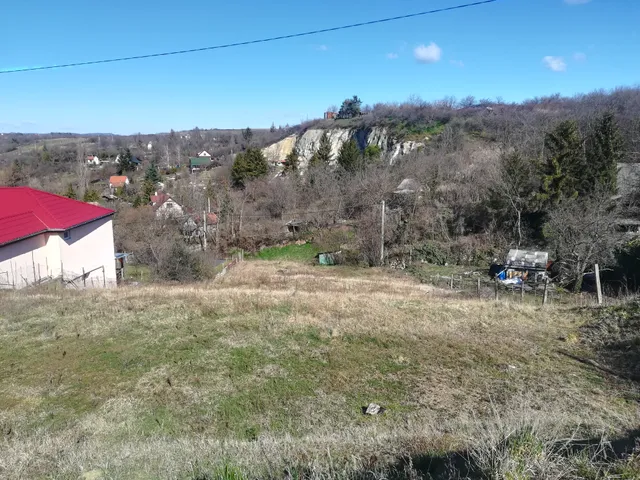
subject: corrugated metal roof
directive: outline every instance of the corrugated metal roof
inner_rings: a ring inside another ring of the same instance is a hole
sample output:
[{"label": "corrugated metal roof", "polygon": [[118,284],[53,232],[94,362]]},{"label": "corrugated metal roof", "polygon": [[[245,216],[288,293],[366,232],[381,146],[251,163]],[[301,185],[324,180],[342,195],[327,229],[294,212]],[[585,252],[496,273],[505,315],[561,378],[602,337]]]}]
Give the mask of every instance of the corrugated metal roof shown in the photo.
[{"label": "corrugated metal roof", "polygon": [[211,158],[209,157],[191,157],[190,156],[189,161],[190,166],[200,166],[207,165],[211,163]]},{"label": "corrugated metal roof", "polygon": [[113,214],[112,210],[26,187],[0,187],[0,245],[6,244],[47,231],[62,231]]},{"label": "corrugated metal roof", "polygon": [[547,252],[541,252],[518,249],[511,249],[508,254],[505,263],[507,267],[520,268],[527,268],[546,269],[549,256]]}]

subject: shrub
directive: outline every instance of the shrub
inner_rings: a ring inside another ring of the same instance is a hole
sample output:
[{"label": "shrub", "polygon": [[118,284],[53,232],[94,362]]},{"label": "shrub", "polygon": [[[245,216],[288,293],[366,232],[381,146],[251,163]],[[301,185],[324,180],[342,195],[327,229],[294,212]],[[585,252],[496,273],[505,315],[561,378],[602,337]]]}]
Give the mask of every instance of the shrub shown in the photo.
[{"label": "shrub", "polygon": [[426,262],[438,265],[443,265],[448,262],[449,252],[440,246],[432,242],[427,242],[420,246],[415,249],[414,253],[418,259]]},{"label": "shrub", "polygon": [[169,250],[160,260],[158,267],[158,272],[162,279],[181,282],[188,281],[195,281],[203,278],[203,266],[199,257],[188,249],[184,243],[180,241],[175,241]]}]

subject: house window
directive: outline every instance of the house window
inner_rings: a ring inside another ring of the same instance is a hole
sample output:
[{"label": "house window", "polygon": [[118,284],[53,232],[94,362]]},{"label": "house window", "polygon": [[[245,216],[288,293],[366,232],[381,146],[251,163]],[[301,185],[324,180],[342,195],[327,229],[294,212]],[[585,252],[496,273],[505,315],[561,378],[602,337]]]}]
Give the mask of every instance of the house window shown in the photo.
[{"label": "house window", "polygon": [[63,234],[63,239],[66,240],[71,240],[71,231],[69,230],[65,230]]}]

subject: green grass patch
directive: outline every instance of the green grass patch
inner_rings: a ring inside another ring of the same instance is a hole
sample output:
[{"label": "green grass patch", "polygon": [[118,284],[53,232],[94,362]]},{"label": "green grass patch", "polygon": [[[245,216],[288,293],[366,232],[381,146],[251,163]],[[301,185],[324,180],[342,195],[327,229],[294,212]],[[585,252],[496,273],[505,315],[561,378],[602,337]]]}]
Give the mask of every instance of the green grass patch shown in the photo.
[{"label": "green grass patch", "polygon": [[300,245],[294,244],[281,247],[279,246],[265,248],[258,252],[253,257],[260,260],[275,261],[288,261],[309,262],[313,261],[316,255],[320,253],[320,251],[317,247],[310,243]]},{"label": "green grass patch", "polygon": [[438,121],[427,123],[409,123],[404,121],[392,126],[392,131],[400,138],[406,141],[424,141],[425,137],[431,137],[441,134],[445,127],[445,124]]}]

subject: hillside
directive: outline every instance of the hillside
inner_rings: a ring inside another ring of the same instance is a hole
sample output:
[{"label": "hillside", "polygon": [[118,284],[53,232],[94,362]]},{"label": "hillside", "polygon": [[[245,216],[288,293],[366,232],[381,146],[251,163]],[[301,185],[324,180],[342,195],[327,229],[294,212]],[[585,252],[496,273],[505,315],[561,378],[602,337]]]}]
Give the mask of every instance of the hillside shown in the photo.
[{"label": "hillside", "polygon": [[[351,118],[313,120],[294,127],[236,131],[194,129],[186,132],[122,137],[90,137],[87,143],[63,146],[27,143],[17,147],[20,156],[0,170],[0,183],[32,187],[101,201],[119,211],[115,218],[116,249],[133,254],[160,277],[167,262],[152,252],[189,248],[203,250],[205,245],[178,221],[152,239],[146,233],[161,227],[153,219],[151,194],[162,188],[187,212],[214,211],[218,222],[206,241],[220,258],[238,249],[254,252],[261,248],[305,238],[324,251],[343,250],[350,264],[376,266],[381,264],[408,265],[419,262],[482,266],[501,260],[511,247],[550,252],[559,269],[558,284],[579,291],[582,277],[598,264],[611,275],[605,286],[611,296],[638,288],[635,269],[639,244],[633,242],[640,226],[640,190],[636,184],[640,146],[640,89],[624,88],[569,97],[553,96],[516,103],[472,99],[426,102],[414,98],[404,103],[363,105]],[[112,160],[127,148],[143,162],[129,170],[130,184],[116,196],[109,191],[108,178],[120,169]],[[205,150],[214,158],[204,169],[189,171],[189,158]],[[93,168],[86,165],[85,154],[96,154],[111,161]],[[310,159],[319,151],[322,137],[326,138],[323,159],[309,170]],[[566,236],[560,230],[569,218],[574,235]],[[297,157],[287,171],[285,160],[297,151]],[[301,226],[298,232],[289,231],[288,222]],[[584,222],[596,212],[597,225]],[[380,231],[384,201],[384,235]],[[410,190],[398,188],[402,184],[414,185]],[[147,182],[149,169],[154,182]],[[194,272],[197,278],[206,268]]]},{"label": "hillside", "polygon": [[[129,287],[111,291],[46,291],[0,292],[0,430],[3,444],[0,454],[1,478],[177,478],[280,478],[285,467],[297,478],[377,478],[399,468],[399,476],[435,473],[443,458],[469,448],[489,462],[481,448],[497,448],[499,436],[533,432],[546,442],[571,435],[583,438],[622,434],[638,424],[637,386],[561,354],[560,350],[600,358],[585,345],[572,341],[591,314],[558,305],[544,310],[532,306],[457,299],[454,294],[415,283],[409,278],[374,269],[322,268],[290,263],[251,261],[242,264],[217,281],[198,284]],[[555,466],[522,450],[485,470],[506,469],[516,474],[524,461],[533,470]],[[388,409],[382,416],[366,417],[360,410],[373,401]]]}]

